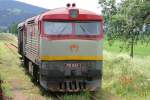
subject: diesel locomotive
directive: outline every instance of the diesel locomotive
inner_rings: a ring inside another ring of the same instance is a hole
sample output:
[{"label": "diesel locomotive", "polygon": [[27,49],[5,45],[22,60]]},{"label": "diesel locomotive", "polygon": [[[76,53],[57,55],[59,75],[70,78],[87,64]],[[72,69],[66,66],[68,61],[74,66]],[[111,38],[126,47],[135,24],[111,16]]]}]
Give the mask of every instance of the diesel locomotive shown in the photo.
[{"label": "diesel locomotive", "polygon": [[103,52],[103,17],[92,12],[82,9],[77,8],[74,4],[63,8],[59,8],[50,10],[28,19],[18,25],[18,53],[22,56],[24,65],[32,76],[36,79],[43,88],[55,92],[76,92],[88,90],[89,91],[97,91],[101,87],[102,75],[103,55],[102,50]]}]

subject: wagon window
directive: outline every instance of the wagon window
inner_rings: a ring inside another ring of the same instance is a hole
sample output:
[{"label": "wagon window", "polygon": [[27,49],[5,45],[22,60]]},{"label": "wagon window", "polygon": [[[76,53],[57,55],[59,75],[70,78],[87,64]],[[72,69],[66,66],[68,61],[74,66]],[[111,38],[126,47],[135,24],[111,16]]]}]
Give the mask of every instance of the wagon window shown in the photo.
[{"label": "wagon window", "polygon": [[79,35],[99,35],[100,31],[100,23],[98,22],[77,22],[76,24],[76,28],[75,28],[76,30],[76,34]]},{"label": "wagon window", "polygon": [[52,35],[65,35],[73,33],[72,32],[72,24],[68,22],[45,22],[44,25],[45,34]]}]

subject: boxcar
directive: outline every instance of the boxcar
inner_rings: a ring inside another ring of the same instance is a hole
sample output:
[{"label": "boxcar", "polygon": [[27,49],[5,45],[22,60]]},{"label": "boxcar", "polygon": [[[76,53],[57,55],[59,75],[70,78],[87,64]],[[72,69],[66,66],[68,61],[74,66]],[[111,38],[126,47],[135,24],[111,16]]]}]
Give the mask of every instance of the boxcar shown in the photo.
[{"label": "boxcar", "polygon": [[103,17],[92,12],[74,7],[69,7],[59,8],[47,11],[36,16],[28,19],[18,25],[18,51],[22,56],[25,67],[27,68],[29,72],[40,84],[44,89],[56,92],[75,92],[88,90],[91,91],[97,91],[101,86],[102,75],[103,55],[102,53],[103,49]]}]

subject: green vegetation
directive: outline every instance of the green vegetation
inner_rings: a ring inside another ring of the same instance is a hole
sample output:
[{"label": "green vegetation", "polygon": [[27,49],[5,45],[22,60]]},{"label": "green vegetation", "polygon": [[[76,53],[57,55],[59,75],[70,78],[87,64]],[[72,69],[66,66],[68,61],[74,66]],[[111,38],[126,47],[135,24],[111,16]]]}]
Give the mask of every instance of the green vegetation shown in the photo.
[{"label": "green vegetation", "polygon": [[32,98],[42,98],[39,100],[46,100],[46,97],[42,96],[42,91],[40,91],[40,88],[34,84],[33,84],[32,80],[26,72],[24,68],[22,66],[20,61],[19,56],[17,52],[17,49],[10,45],[9,43],[14,43],[12,44],[17,45],[16,38],[15,36],[8,34],[0,34],[0,77],[4,82],[2,84],[2,89],[6,97],[13,98],[14,96],[16,91],[26,96],[27,100],[32,100]]},{"label": "green vegetation", "polygon": [[18,23],[13,23],[9,28],[9,32],[15,35],[19,34],[18,33],[17,29]]},{"label": "green vegetation", "polygon": [[[105,41],[104,46],[105,50],[111,52],[118,54],[119,53],[128,53],[126,54],[130,55],[130,51],[128,47],[126,48],[122,48],[122,45],[126,45],[124,44],[126,43],[119,41],[115,40],[117,41],[113,41],[113,43],[110,41]],[[138,45],[137,43],[134,47],[134,53],[136,57],[141,57],[150,56],[150,52],[149,52],[150,50],[150,46],[145,43],[139,42],[138,41]]]},{"label": "green vegetation", "polygon": [[89,93],[80,93],[82,94],[72,95],[64,95],[63,100],[90,100],[89,95],[90,97]]},{"label": "green vegetation", "polygon": [[134,47],[137,43],[143,41],[141,42],[149,43],[150,39],[150,10],[149,0],[121,0],[122,2],[117,4],[117,1],[119,0],[99,0],[99,4],[101,5],[103,9],[102,11],[105,18],[106,30],[107,35],[109,40],[119,40],[123,41],[126,45],[122,45],[122,49],[123,47],[127,47],[130,48],[130,56],[132,56],[133,58],[134,52]]},{"label": "green vegetation", "polygon": [[133,59],[129,56],[125,54],[116,54],[105,52],[105,59],[106,59],[104,63],[104,74],[103,78],[104,78],[103,88],[108,91],[111,91],[111,93],[116,94],[122,97],[122,99],[129,100],[149,100],[150,98],[150,82],[149,78],[150,76],[149,72],[150,68],[150,57],[146,57],[142,59],[140,58],[133,58]]}]

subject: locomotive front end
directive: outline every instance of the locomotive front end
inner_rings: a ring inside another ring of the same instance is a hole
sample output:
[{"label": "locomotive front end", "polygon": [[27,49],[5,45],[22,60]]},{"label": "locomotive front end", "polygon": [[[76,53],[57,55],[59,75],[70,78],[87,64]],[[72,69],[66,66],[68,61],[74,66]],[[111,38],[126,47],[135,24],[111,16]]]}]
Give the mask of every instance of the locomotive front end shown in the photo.
[{"label": "locomotive front end", "polygon": [[59,9],[46,13],[42,16],[41,23],[41,30],[42,34],[40,34],[40,49],[39,53],[40,65],[40,83],[45,89],[53,91],[62,92],[75,92],[87,90],[92,91],[96,91],[100,88],[101,84],[102,76],[103,54],[102,55],[103,47],[103,42],[102,40],[103,36],[102,21],[102,17],[90,12],[80,9],[73,9],[65,8],[59,10]]}]

